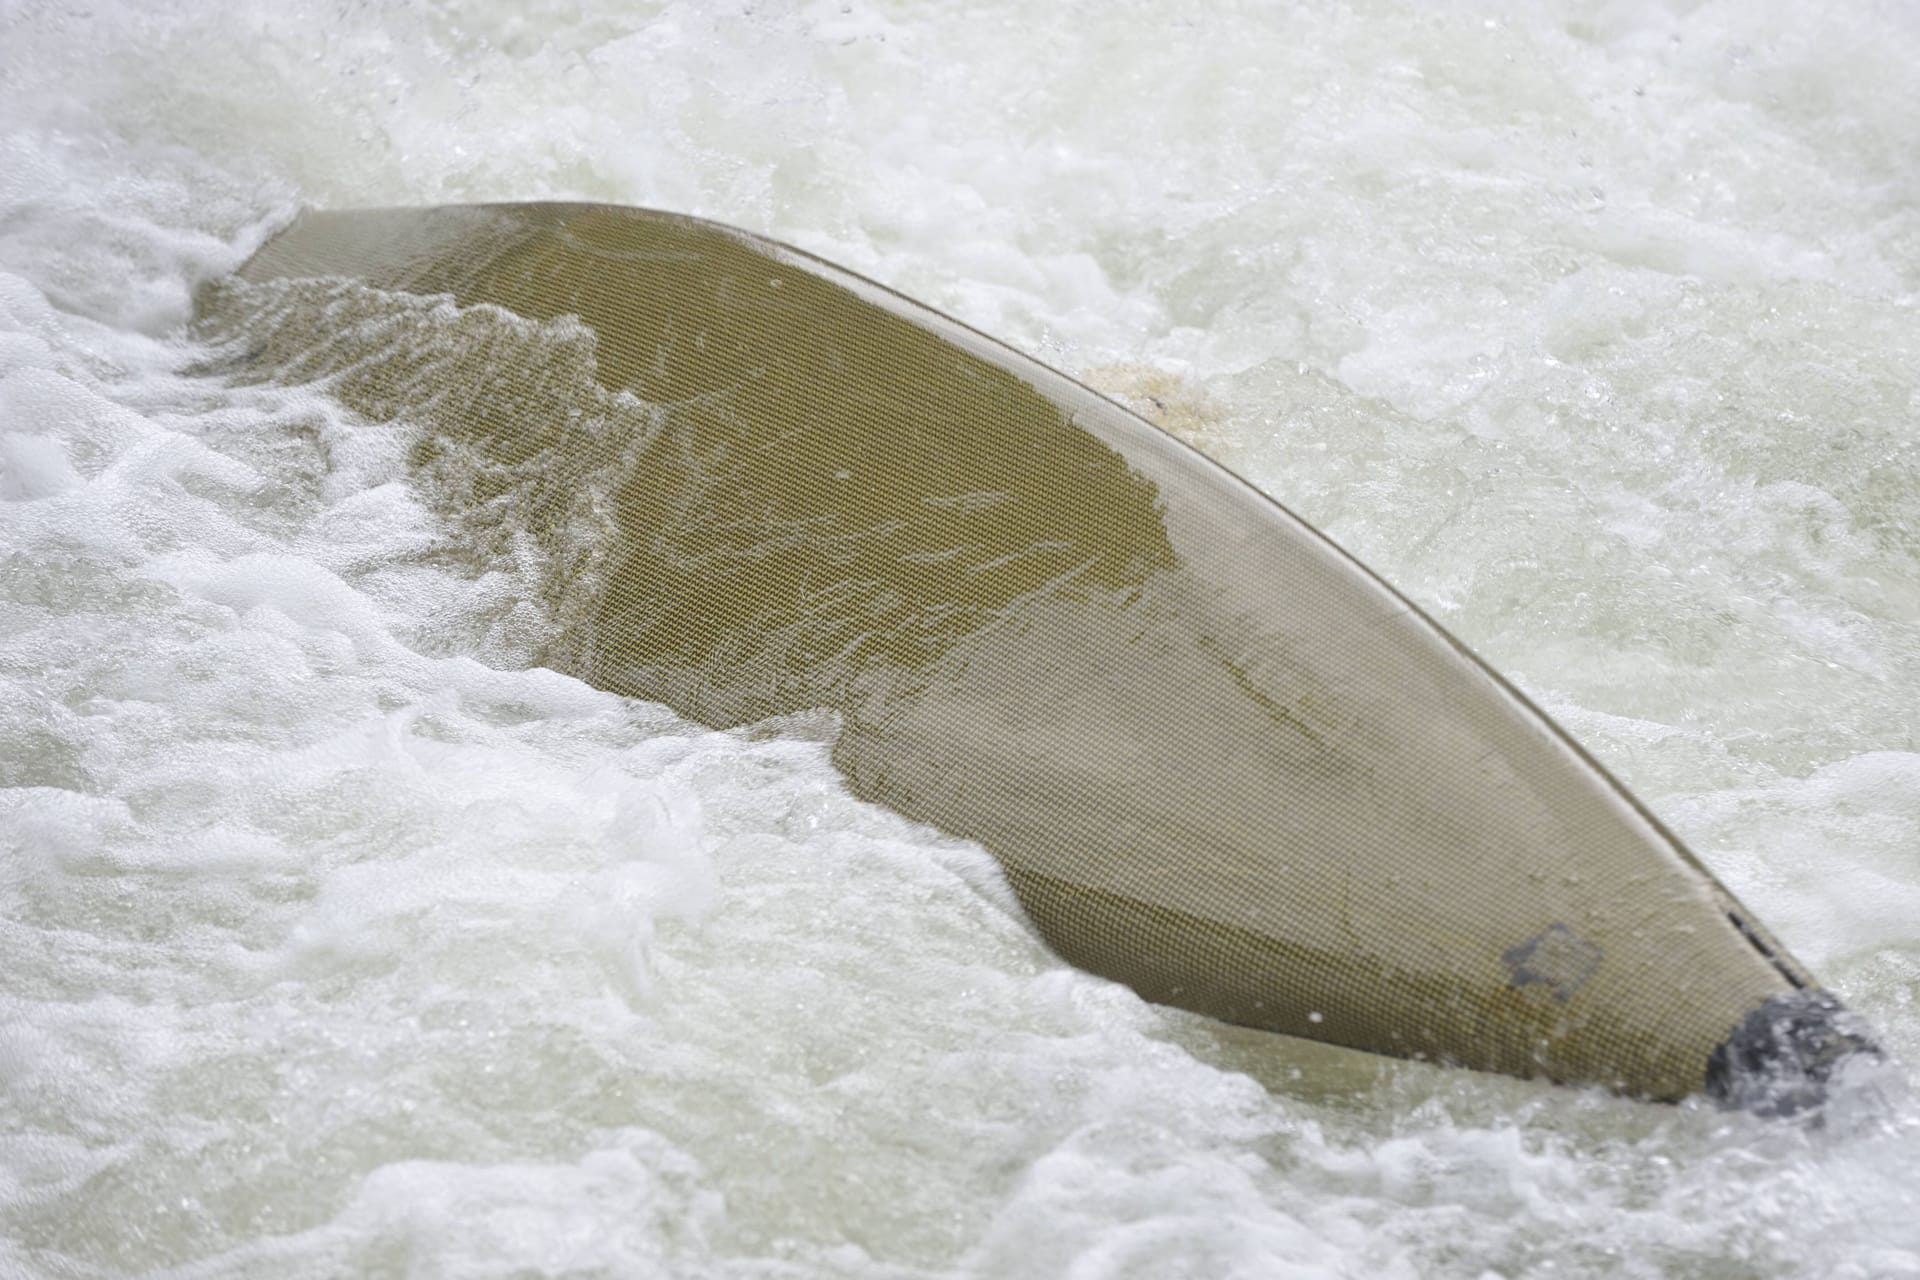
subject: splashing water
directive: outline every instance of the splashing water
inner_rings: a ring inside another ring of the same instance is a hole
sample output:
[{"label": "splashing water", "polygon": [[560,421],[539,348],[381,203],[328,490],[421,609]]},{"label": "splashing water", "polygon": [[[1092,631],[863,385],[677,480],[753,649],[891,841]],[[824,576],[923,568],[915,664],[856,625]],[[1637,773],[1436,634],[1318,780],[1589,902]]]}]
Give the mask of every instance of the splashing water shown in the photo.
[{"label": "splashing water", "polygon": [[1896,1065],[1809,1128],[1388,1062],[1210,1025],[1061,966],[1037,944],[984,853],[849,799],[827,761],[830,717],[718,734],[526,664],[541,635],[530,547],[474,560],[407,477],[408,425],[368,426],[316,392],[228,386],[184,330],[194,287],[234,266],[295,207],[572,197],[677,208],[763,230],[879,278],[1129,398],[1328,530],[1521,684],[1613,768],[1910,1063],[1920,1056],[1920,172],[1910,160],[1920,29],[1907,9],[1733,4],[1032,6],[855,4],[302,6],[210,15],[188,6],[16,4],[0,11],[0,1274],[902,1276],[1920,1276],[1920,1114]]}]

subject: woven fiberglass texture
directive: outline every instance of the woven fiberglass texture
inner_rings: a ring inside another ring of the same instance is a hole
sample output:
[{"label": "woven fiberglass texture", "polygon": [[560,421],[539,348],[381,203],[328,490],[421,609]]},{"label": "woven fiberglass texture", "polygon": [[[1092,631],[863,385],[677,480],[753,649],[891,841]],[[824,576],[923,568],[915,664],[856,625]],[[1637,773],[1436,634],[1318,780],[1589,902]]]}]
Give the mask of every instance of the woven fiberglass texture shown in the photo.
[{"label": "woven fiberglass texture", "polygon": [[720,727],[825,706],[843,718],[833,758],[857,794],[984,845],[998,857],[1030,918],[1062,957],[1164,1002],[1253,1026],[1379,1051],[1674,1098],[1700,1089],[1709,1054],[1755,1006],[1808,980],[1680,846],[1548,721],[1408,603],[1294,517],[1191,450],[1073,382],[937,314],[794,250],[691,218],[597,205],[518,206],[306,214],[200,302],[203,330],[231,345],[233,378],[322,385],[364,419],[414,425],[413,474],[479,556],[530,547],[541,562],[544,663]]}]

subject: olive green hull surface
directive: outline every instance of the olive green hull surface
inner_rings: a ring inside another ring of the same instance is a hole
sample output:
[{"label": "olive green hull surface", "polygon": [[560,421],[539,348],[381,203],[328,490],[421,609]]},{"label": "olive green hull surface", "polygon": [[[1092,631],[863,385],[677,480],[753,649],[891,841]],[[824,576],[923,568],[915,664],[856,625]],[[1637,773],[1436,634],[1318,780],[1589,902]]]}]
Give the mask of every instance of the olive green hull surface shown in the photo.
[{"label": "olive green hull surface", "polygon": [[234,378],[321,385],[362,418],[416,429],[410,472],[478,557],[516,554],[537,564],[544,627],[537,660],[719,727],[825,706],[843,718],[833,757],[855,793],[990,849],[1038,929],[1063,958],[1161,1001],[1238,1023],[1375,1051],[1673,1099],[1705,1088],[1709,1059],[1750,1014],[1811,981],[1676,841],[1546,718],[1400,596],[1302,522],[1218,466],[1082,386],[940,315],[789,247],[680,215],[581,204],[305,214],[200,301],[202,331],[232,345]]}]

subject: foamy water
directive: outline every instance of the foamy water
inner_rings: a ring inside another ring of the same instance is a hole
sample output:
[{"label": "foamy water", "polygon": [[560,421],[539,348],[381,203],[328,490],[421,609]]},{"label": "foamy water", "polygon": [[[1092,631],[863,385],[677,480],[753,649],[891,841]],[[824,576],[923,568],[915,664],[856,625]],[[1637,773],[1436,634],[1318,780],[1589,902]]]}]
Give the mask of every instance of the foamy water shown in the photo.
[{"label": "foamy water", "polygon": [[1329,530],[1535,695],[1639,792],[1911,1064],[1920,1054],[1920,164],[1920,21],[1889,6],[1068,7],[854,4],[288,8],[229,13],[13,4],[0,20],[0,1276],[1920,1276],[1920,1114],[1897,1067],[1815,1129],[1402,1064],[1221,1028],[1060,966],[1033,938],[984,853],[849,799],[827,761],[828,718],[719,734],[523,663],[542,626],[522,560],[468,558],[405,470],[408,424],[369,427],[313,391],[229,387],[185,333],[193,287],[233,266],[294,208],[568,196],[676,208],[756,228],[860,269],[1127,396]]}]

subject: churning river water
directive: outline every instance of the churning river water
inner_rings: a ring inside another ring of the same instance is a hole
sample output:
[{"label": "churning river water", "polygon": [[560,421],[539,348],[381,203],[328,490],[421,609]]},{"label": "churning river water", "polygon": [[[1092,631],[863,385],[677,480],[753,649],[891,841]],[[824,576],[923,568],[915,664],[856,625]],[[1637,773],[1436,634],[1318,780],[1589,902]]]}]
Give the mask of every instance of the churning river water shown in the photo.
[{"label": "churning river water", "polygon": [[1121,396],[1321,525],[1519,683],[1620,775],[1911,1065],[1920,1049],[1920,11],[1905,3],[876,3],[302,3],[248,6],[0,2],[0,1277],[1123,1277],[1920,1276],[1920,1113],[1901,1066],[1809,1127],[1391,1062],[1219,1027],[1061,966],[1024,925],[986,854],[850,799],[827,761],[828,720],[718,734],[525,663],[538,628],[511,553],[476,572],[406,482],[406,424],[368,426],[310,389],[235,388],[207,374],[187,326],[194,285],[231,268],[296,208],[567,197],[676,208],[767,232],[883,280]]}]

